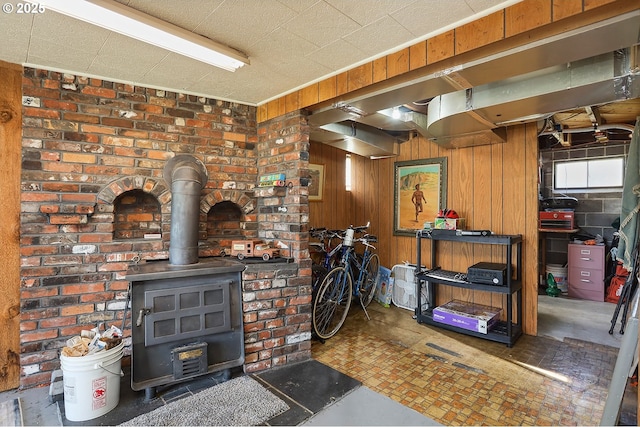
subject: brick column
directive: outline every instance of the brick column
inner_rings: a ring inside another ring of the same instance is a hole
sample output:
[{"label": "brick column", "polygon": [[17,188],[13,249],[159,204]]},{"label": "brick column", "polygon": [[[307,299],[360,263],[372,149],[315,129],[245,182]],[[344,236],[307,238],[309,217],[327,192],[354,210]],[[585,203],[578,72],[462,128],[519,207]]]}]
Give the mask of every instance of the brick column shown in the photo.
[{"label": "brick column", "polygon": [[311,319],[310,315],[311,293],[311,263],[308,250],[308,190],[304,184],[308,162],[309,142],[309,130],[305,116],[296,111],[263,123],[258,130],[257,158],[258,176],[285,173],[286,185],[282,187],[270,187],[256,188],[255,193],[258,205],[259,238],[281,245],[283,256],[292,258],[293,263],[250,265],[243,275],[246,371],[253,372],[310,358]]}]

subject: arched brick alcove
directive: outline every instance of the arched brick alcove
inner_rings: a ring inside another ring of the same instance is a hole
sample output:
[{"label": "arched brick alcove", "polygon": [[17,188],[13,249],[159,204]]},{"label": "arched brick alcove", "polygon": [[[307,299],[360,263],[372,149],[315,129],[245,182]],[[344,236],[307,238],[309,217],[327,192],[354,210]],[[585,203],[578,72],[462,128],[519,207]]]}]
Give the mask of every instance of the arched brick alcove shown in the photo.
[{"label": "arched brick alcove", "polygon": [[154,236],[158,239],[162,238],[163,232],[168,231],[170,226],[170,207],[171,193],[164,180],[143,176],[133,176],[120,178],[109,183],[97,195],[99,206],[98,210],[105,213],[112,213],[113,231],[113,240],[134,239],[141,239],[146,237]]},{"label": "arched brick alcove", "polygon": [[256,238],[258,226],[255,215],[253,214],[256,204],[255,198],[242,191],[234,190],[215,189],[202,198],[200,205],[201,215],[205,220],[204,228],[199,246],[200,256],[216,256],[224,253],[229,254],[232,240],[251,238]]}]

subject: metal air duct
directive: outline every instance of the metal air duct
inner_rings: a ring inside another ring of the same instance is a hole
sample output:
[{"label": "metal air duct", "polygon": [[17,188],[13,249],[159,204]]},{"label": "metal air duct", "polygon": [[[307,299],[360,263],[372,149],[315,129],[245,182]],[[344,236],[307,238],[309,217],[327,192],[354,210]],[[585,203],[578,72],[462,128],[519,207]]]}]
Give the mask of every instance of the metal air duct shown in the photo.
[{"label": "metal air duct", "polygon": [[[433,138],[434,141],[451,148],[455,143],[455,139],[480,134],[497,134],[503,126],[540,120],[554,113],[578,107],[591,106],[640,97],[640,78],[638,78],[638,59],[634,47],[620,50],[557,66],[509,79],[435,97],[429,104],[427,128],[429,134],[447,136],[445,140]],[[505,138],[501,137],[493,140],[500,141]]]},{"label": "metal air duct", "polygon": [[398,142],[404,142],[388,133],[364,124],[346,121],[345,122],[331,123],[311,131],[310,138],[312,140],[317,141],[366,157],[372,158],[398,155]]},{"label": "metal air duct", "polygon": [[[541,120],[544,114],[628,99],[637,95],[638,71],[614,69],[624,61],[614,61],[615,52],[635,53],[637,66],[637,45],[640,41],[640,9],[566,32],[486,55],[480,49],[459,55],[462,62],[448,61],[446,69],[440,69],[437,64],[408,72],[378,84],[363,88],[337,100],[330,106],[322,105],[310,112],[309,123],[313,128],[327,129],[329,124],[353,123],[366,125],[390,136],[397,136],[400,130],[409,136],[414,131],[446,147],[460,147],[503,142],[507,124]],[[413,112],[395,120],[388,114],[393,108],[426,99],[430,100],[427,109],[428,116]],[[347,147],[349,143],[337,141],[350,139],[349,133],[334,132],[330,133],[311,135],[311,140]],[[370,144],[379,153],[393,155],[393,151]],[[608,65],[601,62],[603,53]],[[584,60],[584,68],[578,65]]]},{"label": "metal air duct", "polygon": [[208,174],[205,166],[200,160],[190,155],[178,155],[167,162],[163,171],[164,180],[171,185],[172,190],[169,265],[186,265],[198,263],[198,230],[200,197],[201,191],[208,179]]}]

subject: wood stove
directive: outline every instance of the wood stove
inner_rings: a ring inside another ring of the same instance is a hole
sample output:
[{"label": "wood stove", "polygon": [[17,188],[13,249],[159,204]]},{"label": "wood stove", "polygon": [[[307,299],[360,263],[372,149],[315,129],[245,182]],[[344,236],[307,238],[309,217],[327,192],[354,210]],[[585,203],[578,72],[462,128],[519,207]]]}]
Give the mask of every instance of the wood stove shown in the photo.
[{"label": "wood stove", "polygon": [[126,278],[131,281],[132,333],[132,389],[136,391],[146,389],[147,400],[155,394],[155,387],[242,365],[244,361],[244,340],[242,304],[241,273],[246,267],[237,261],[214,258],[201,261],[198,256],[198,223],[200,194],[208,179],[206,166],[192,155],[177,155],[166,163],[163,173],[165,181],[171,184],[171,229],[168,261],[146,263],[130,268]]},{"label": "wood stove", "polygon": [[241,273],[246,267],[233,259],[212,258],[187,266],[173,266],[165,261],[144,264],[130,268],[127,279],[131,281],[132,349],[131,385],[134,391],[145,390],[148,399],[155,395],[155,387],[187,380],[198,376],[244,365],[244,340],[242,304]]}]

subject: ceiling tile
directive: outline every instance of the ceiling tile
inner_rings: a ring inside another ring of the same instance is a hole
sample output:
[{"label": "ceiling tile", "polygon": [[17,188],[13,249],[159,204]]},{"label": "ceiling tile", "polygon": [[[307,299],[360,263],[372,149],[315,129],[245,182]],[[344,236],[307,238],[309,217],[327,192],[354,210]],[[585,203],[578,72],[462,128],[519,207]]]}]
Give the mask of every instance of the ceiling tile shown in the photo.
[{"label": "ceiling tile", "polygon": [[172,24],[190,31],[194,31],[202,21],[224,3],[224,0],[184,0],[176,1],[158,0],[151,2],[147,0],[118,0],[118,1],[135,9]]},{"label": "ceiling tile", "polygon": [[57,49],[58,54],[52,59],[50,54],[52,46],[44,43],[38,43],[37,40],[32,39],[32,44],[25,64],[39,64],[46,60],[49,69],[61,71],[67,71],[73,74],[79,74],[86,73],[91,64],[92,57],[85,56],[81,50],[69,49]]},{"label": "ceiling tile", "polygon": [[20,16],[4,13],[0,15],[0,28],[2,28],[2,37],[4,42],[0,44],[0,59],[8,62],[19,63],[23,63],[27,57],[31,25],[32,27],[33,16]]},{"label": "ceiling tile", "polygon": [[425,36],[451,24],[472,15],[474,13],[464,0],[449,0],[445,2],[437,0],[423,0],[415,3],[408,7],[393,13],[392,17],[410,31],[414,37],[420,38]]},{"label": "ceiling tile", "polygon": [[268,0],[267,2],[251,0],[235,0],[227,1],[213,13],[208,15],[196,28],[197,32],[216,41],[246,53],[248,47],[267,36],[284,22],[297,16],[296,12],[276,0]]},{"label": "ceiling tile", "polygon": [[325,2],[322,1],[315,4],[310,8],[302,12],[300,16],[283,24],[283,27],[292,33],[310,41],[320,47],[329,44],[346,35],[358,30],[361,26],[357,23]]},{"label": "ceiling tile", "polygon": [[[374,56],[393,48],[408,40],[413,39],[413,35],[393,18],[387,16],[377,21],[347,35],[343,39],[363,52],[368,55]],[[384,28],[383,32],[380,28]]]},{"label": "ceiling tile", "polygon": [[[95,57],[94,63],[118,63],[126,67],[139,69],[143,74],[155,66],[172,52],[116,33],[111,33]],[[114,62],[114,58],[120,59]]]},{"label": "ceiling tile", "polygon": [[276,0],[279,2],[298,13],[299,13],[309,8],[320,0]]},{"label": "ceiling tile", "polygon": [[[174,53],[170,53],[165,57],[154,67],[145,74],[145,78],[155,79],[159,76],[164,76],[172,78],[174,80],[173,76],[181,81],[188,82],[194,82],[199,80],[204,76],[210,73],[215,67]],[[181,83],[178,88],[183,88]]]},{"label": "ceiling tile", "polygon": [[344,40],[340,39],[330,44],[309,52],[306,56],[308,60],[312,60],[317,63],[321,64],[329,69],[333,71],[337,71],[349,66],[350,65],[366,59],[370,55],[358,49],[358,48]]},{"label": "ceiling tile", "polygon": [[[104,43],[110,33],[110,31],[52,11],[45,11],[47,13],[35,16],[32,32],[32,37],[39,39],[41,42],[47,40],[63,48],[67,47],[84,51],[86,55],[92,55],[96,54]],[[50,19],[49,15],[56,15],[55,19]]]},{"label": "ceiling tile", "polygon": [[349,17],[360,25],[364,26],[374,22],[387,15],[389,15],[407,6],[416,2],[416,0],[378,0],[368,2],[364,8],[361,3],[350,0],[326,0],[330,5]]},{"label": "ceiling tile", "polygon": [[288,57],[302,56],[307,52],[316,50],[318,46],[307,40],[282,28],[278,28],[262,39],[258,41],[251,47],[252,57],[260,58],[267,63],[279,62]]}]

